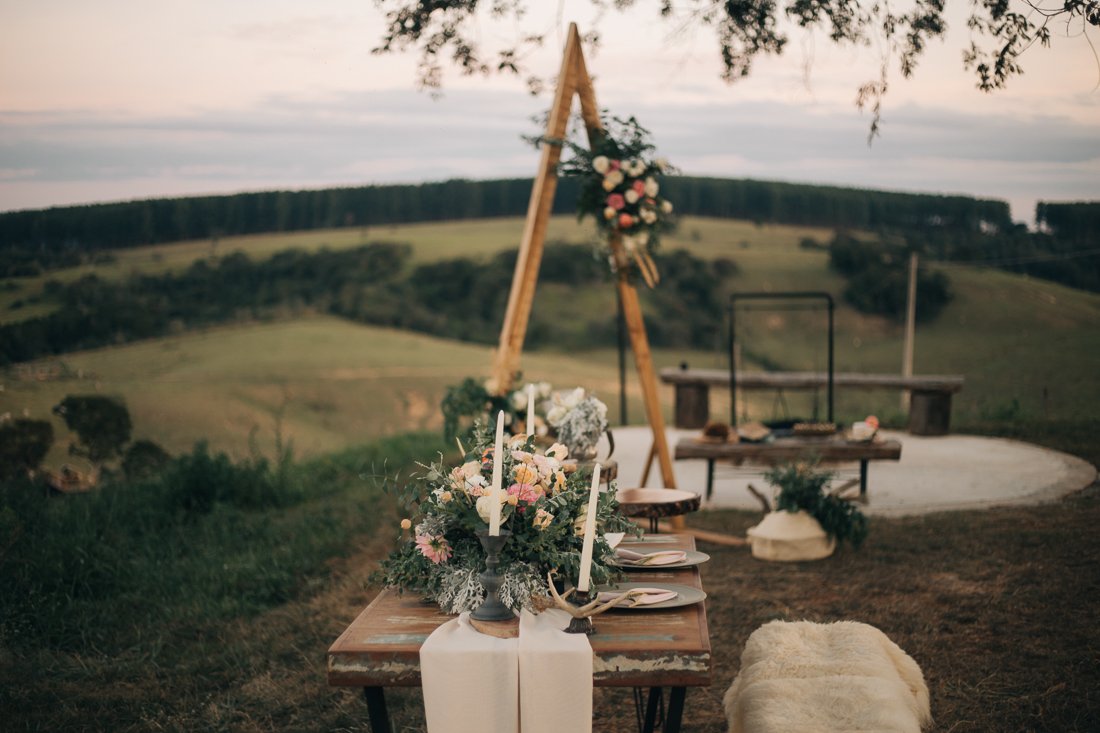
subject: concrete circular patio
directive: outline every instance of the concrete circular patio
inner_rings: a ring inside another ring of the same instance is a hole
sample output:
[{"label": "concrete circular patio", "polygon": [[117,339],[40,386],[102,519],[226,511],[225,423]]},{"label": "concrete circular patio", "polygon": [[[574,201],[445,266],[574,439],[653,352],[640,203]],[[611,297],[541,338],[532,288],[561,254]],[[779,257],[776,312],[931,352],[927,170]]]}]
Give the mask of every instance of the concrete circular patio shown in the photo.
[{"label": "concrete circular patio", "polygon": [[[901,461],[870,461],[868,476],[868,504],[862,508],[868,515],[897,516],[952,510],[981,509],[995,506],[1038,504],[1054,501],[1090,485],[1098,477],[1096,468],[1080,458],[1019,441],[964,435],[921,437],[902,432],[884,431],[882,436],[902,442]],[[703,508],[729,508],[760,510],[762,505],[746,488],[749,482],[771,499],[772,491],[761,476],[762,468],[716,465],[714,489],[710,502],[704,501]],[[619,466],[618,486],[622,488],[638,487],[653,436],[646,425],[613,429]],[[706,482],[706,460],[673,461],[677,488],[704,494]],[[670,451],[681,438],[699,435],[699,430],[667,430]],[[647,484],[651,487],[662,486],[658,462],[654,459]],[[839,466],[842,480],[858,475],[858,463]],[[604,442],[599,455],[606,455],[607,447]]]}]

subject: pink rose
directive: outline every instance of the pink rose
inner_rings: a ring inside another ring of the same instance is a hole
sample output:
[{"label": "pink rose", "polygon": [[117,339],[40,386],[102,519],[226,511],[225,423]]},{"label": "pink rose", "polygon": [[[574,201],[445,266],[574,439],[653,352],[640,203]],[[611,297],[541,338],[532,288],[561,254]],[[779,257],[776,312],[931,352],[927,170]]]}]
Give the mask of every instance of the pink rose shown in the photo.
[{"label": "pink rose", "polygon": [[609,196],[607,200],[607,206],[617,211],[622,209],[625,205],[625,200],[622,194],[614,193]]},{"label": "pink rose", "polygon": [[646,193],[646,186],[644,182],[640,180],[635,180],[632,186],[635,193],[640,197],[644,196]]},{"label": "pink rose", "polygon": [[610,160],[610,170],[619,170],[621,166],[620,161],[616,160]]},{"label": "pink rose", "polygon": [[633,221],[631,215],[626,213],[621,213],[618,221],[620,228],[628,228],[632,225]]},{"label": "pink rose", "polygon": [[[518,500],[526,501],[528,505],[533,504],[544,495],[543,491],[529,484],[516,483],[511,485],[506,492],[510,496],[516,496]],[[522,514],[526,507],[518,507],[517,511]]]}]

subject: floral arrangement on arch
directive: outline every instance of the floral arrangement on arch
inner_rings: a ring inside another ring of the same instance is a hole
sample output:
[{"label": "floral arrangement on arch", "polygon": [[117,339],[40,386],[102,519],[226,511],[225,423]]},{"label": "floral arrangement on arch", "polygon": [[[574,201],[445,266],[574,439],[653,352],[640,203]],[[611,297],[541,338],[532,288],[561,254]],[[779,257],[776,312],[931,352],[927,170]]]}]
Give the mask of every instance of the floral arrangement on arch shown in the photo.
[{"label": "floral arrangement on arch", "polygon": [[[492,435],[479,430],[475,446],[465,454],[463,463],[448,471],[441,463],[433,464],[398,493],[399,503],[410,517],[402,521],[398,546],[371,577],[371,582],[426,594],[450,614],[478,607],[485,593],[479,578],[485,568],[486,554],[475,532],[488,526],[493,458]],[[547,594],[547,572],[554,569],[573,579],[577,579],[590,488],[588,472],[565,473],[562,464],[569,450],[557,443],[543,454],[536,453],[533,436],[519,435],[504,444],[501,528],[513,533],[501,553],[497,570],[505,579],[499,596],[510,609],[529,608],[532,593]],[[608,582],[617,574],[610,564],[615,555],[603,537],[604,532],[627,532],[641,536],[637,526],[618,512],[614,489],[599,494],[591,576],[594,583]]]},{"label": "floral arrangement on arch", "polygon": [[[581,178],[583,182],[577,205],[578,220],[591,215],[606,237],[598,253],[610,263],[613,274],[625,270],[629,278],[639,273],[651,288],[660,280],[652,256],[659,244],[660,234],[671,226],[672,203],[660,196],[659,176],[676,171],[662,158],[652,158],[655,147],[648,140],[649,133],[632,117],[624,121],[618,118],[602,116],[603,134],[589,149],[568,140],[557,141],[571,152],[571,157],[559,164],[559,173],[564,176]],[[608,244],[612,238],[617,238],[625,256],[616,262]]]}]

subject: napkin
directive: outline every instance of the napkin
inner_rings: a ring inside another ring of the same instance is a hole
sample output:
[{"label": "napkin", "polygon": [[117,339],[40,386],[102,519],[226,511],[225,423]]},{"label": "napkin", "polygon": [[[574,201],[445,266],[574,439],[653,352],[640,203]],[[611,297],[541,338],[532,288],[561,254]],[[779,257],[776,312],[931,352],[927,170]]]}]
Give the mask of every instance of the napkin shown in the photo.
[{"label": "napkin", "polygon": [[633,588],[625,591],[605,591],[598,594],[599,601],[603,603],[612,601],[627,593],[643,593],[632,600],[624,602],[623,606],[628,607],[653,604],[677,598],[678,592],[655,588]]},{"label": "napkin", "polygon": [[571,617],[563,610],[551,609],[536,615],[524,610],[520,614],[519,667],[520,712],[522,733],[589,733],[592,728],[593,674],[593,652],[587,636],[580,634],[567,634],[562,630],[568,626]]},{"label": "napkin", "polygon": [[420,663],[427,728],[432,733],[482,733],[486,731],[513,733],[519,730],[519,715],[518,640],[492,637],[478,632],[469,622],[469,611],[435,629],[420,649]]},{"label": "napkin", "polygon": [[616,548],[616,557],[625,564],[636,565],[663,565],[684,562],[687,558],[686,552],[680,551],[662,551],[647,553],[638,553],[626,549]]}]

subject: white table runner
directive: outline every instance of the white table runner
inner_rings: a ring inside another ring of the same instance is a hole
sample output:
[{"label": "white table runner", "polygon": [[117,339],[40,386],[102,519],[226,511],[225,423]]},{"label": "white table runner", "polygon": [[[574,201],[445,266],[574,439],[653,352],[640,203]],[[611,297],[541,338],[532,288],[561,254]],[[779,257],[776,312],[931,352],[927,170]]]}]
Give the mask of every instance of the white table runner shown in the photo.
[{"label": "white table runner", "polygon": [[570,617],[564,611],[552,610],[537,615],[522,611],[519,639],[500,639],[479,633],[470,625],[468,612],[440,626],[422,645],[420,657],[427,726],[430,733],[519,733],[532,733],[591,732],[592,715],[592,649],[585,635],[563,633]]}]

